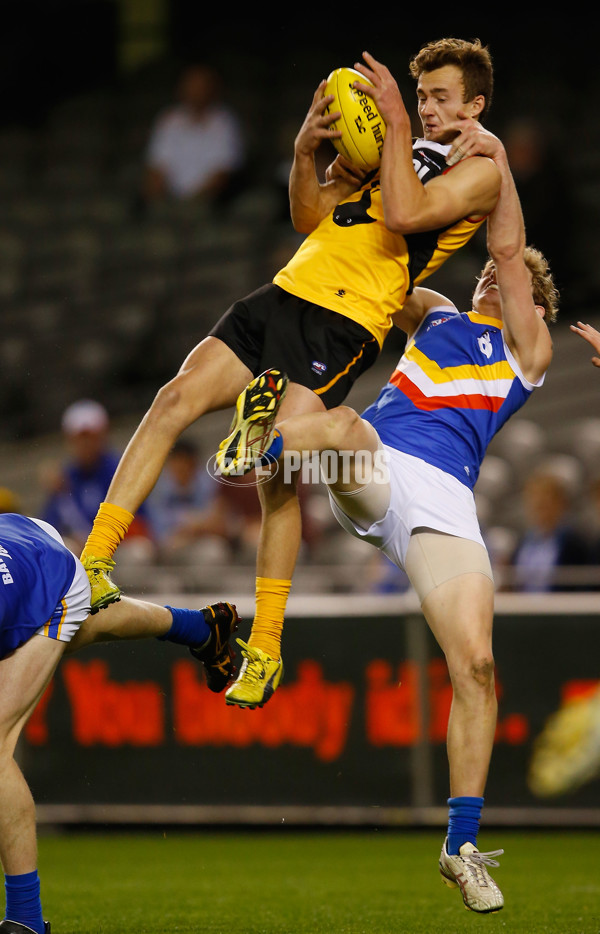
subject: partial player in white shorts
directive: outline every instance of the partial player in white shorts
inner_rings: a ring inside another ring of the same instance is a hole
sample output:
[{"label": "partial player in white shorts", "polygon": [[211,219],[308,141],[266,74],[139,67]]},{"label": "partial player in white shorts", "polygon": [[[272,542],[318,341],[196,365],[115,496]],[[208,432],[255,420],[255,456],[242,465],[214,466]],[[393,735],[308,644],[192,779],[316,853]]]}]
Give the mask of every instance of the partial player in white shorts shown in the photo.
[{"label": "partial player in white shorts", "polygon": [[481,573],[493,580],[493,574],[477,517],[474,498],[471,490],[454,477],[421,459],[399,451],[380,442],[369,471],[365,471],[365,485],[350,493],[329,487],[331,508],[338,522],[355,537],[372,544],[405,571],[422,604],[433,589],[447,580],[465,573]]},{"label": "partial player in white shorts", "polygon": [[[75,573],[71,584],[67,592],[57,605],[50,619],[38,629],[36,634],[42,635],[63,642],[70,642],[91,611],[90,582],[79,558],[73,555],[75,562]],[[35,517],[31,519],[53,538],[66,548],[64,541],[56,529],[48,523]]]},{"label": "partial player in white shorts", "polygon": [[216,693],[224,690],[235,672],[233,651],[228,642],[239,621],[235,607],[222,602],[196,610],[154,604],[125,597],[92,617],[90,613],[90,583],[81,563],[68,549],[56,529],[42,521],[17,514],[0,514],[0,845],[6,897],[5,918],[0,924],[1,931],[49,934],[50,926],[43,918],[37,862],[35,807],[31,792],[15,757],[15,749],[22,730],[54,675],[63,654],[98,642],[150,638],[183,645],[205,669],[207,687]]}]

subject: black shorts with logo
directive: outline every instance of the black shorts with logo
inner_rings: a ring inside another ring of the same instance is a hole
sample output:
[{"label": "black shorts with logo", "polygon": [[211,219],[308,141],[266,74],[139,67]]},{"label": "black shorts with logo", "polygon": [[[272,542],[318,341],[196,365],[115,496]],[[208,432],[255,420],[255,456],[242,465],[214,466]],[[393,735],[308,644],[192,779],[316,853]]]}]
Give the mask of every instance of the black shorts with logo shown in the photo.
[{"label": "black shorts with logo", "polygon": [[373,364],[379,353],[379,343],[369,331],[349,318],[297,297],[270,283],[233,304],[209,333],[223,341],[256,376],[268,368],[276,368],[286,373],[290,380],[314,391],[329,410],[344,401],[357,378]]}]

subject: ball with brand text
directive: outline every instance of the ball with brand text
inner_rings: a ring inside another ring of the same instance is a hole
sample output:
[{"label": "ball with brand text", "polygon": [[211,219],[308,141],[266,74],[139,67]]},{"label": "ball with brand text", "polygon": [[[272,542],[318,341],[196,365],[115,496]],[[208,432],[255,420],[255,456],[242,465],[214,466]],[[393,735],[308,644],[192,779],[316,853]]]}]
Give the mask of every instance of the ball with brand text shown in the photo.
[{"label": "ball with brand text", "polygon": [[357,70],[347,67],[341,67],[332,71],[327,80],[324,96],[333,95],[334,99],[327,109],[328,113],[340,112],[341,116],[329,129],[342,132],[341,138],[332,138],[332,142],[338,152],[353,164],[363,169],[372,170],[379,167],[386,129],[386,125],[371,97],[353,86],[356,80],[363,84],[371,84]]}]

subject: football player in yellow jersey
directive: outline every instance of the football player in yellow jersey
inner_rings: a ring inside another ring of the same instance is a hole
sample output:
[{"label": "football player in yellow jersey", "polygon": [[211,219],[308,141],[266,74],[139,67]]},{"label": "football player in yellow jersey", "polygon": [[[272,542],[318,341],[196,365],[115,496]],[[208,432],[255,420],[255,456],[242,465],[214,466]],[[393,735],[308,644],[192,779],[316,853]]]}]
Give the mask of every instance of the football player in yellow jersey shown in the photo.
[{"label": "football player in yellow jersey", "polygon": [[[411,289],[472,236],[499,197],[500,176],[491,158],[478,157],[459,162],[451,171],[445,161],[461,112],[464,124],[484,117],[492,96],[493,72],[490,54],[479,42],[445,39],[426,45],[412,60],[411,70],[418,83],[419,112],[423,126],[423,139],[413,144],[410,119],[399,90],[388,68],[366,53],[359,70],[374,84],[369,89],[388,125],[380,172],[369,178],[337,156],[321,183],[315,168],[315,154],[339,114],[325,112],[333,98],[323,97],[324,81],[320,83],[296,140],[290,183],[291,217],[296,230],[308,235],[288,265],[268,284],[233,305],[207,336],[189,353],[176,376],[161,388],[125,450],[81,556],[92,586],[92,612],[120,599],[120,590],[111,577],[115,552],[142,501],[151,493],[175,439],[202,414],[232,406],[249,381],[271,367],[287,373],[290,380],[280,417],[325,410],[342,403],[356,378],[375,361],[392,318]],[[271,696],[260,692],[260,684],[270,684],[273,691],[281,677],[280,641],[286,603],[301,539],[301,515],[295,487],[278,476],[258,487],[263,515],[256,570],[256,609],[241,676],[228,693],[228,701],[243,706],[262,704]],[[235,441],[244,406],[237,410],[225,454]]]},{"label": "football player in yellow jersey", "polygon": [[[428,288],[416,288],[397,316],[397,324],[407,335],[408,345],[395,371],[361,416],[345,404],[328,411],[279,420],[277,416],[277,386],[285,383],[285,373],[266,371],[263,388],[256,399],[250,386],[245,392],[247,433],[242,450],[251,450],[246,465],[259,456],[278,461],[283,471],[298,470],[300,460],[319,452],[332,509],[340,525],[357,538],[371,543],[407,573],[430,629],[445,657],[452,686],[452,700],[447,732],[447,752],[449,768],[448,831],[438,862],[443,882],[460,890],[466,908],[483,914],[503,909],[503,893],[489,873],[503,850],[479,852],[477,840],[497,721],[493,647],[494,589],[492,569],[477,518],[473,489],[489,441],[542,384],[552,357],[552,339],[546,322],[556,319],[559,296],[545,258],[535,249],[527,248],[522,211],[504,148],[497,137],[473,123],[458,135],[452,151],[483,151],[495,159],[502,178],[500,197],[487,225],[489,261],[485,264],[472,296],[471,312],[461,313],[450,299]],[[537,788],[550,788],[549,773],[560,756],[562,775],[600,762],[600,742],[588,757],[579,755],[568,761],[564,740],[575,721],[571,716],[563,726],[544,738],[530,776]],[[600,353],[600,334],[581,325],[576,330]],[[583,718],[588,738],[593,734],[589,709]],[[237,467],[234,453],[229,466]]]}]

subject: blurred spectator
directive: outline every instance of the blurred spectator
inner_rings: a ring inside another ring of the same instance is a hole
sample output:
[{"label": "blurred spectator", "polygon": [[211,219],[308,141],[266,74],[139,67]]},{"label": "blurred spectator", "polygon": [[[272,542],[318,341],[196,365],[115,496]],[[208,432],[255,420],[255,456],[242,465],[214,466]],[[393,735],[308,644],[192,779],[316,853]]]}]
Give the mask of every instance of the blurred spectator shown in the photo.
[{"label": "blurred spectator", "polygon": [[540,249],[549,260],[557,286],[563,295],[563,307],[568,306],[569,290],[575,277],[573,252],[574,212],[571,183],[560,153],[556,151],[549,137],[549,132],[531,116],[513,118],[501,135],[504,142],[509,162],[522,205],[527,233],[527,242]]},{"label": "blurred spectator", "polygon": [[[147,502],[151,526],[156,535],[161,559],[171,563],[191,564],[208,561],[216,564],[235,559],[237,564],[255,563],[261,524],[261,511],[256,478],[254,471],[242,476],[229,477],[226,482],[218,481],[207,472],[199,453],[192,444],[178,442],[173,448],[161,477]],[[306,557],[316,540],[318,531],[308,508],[310,492],[309,484],[299,483],[299,500],[303,515],[302,557]]]},{"label": "blurred spectator", "polygon": [[227,529],[227,535],[232,549],[238,561],[251,563],[255,563],[261,523],[261,510],[256,481],[256,475],[253,471],[242,476],[227,478],[227,483],[220,483],[217,505],[223,529]]},{"label": "blurred spectator", "polygon": [[589,489],[589,502],[590,506],[589,519],[590,555],[590,562],[595,568],[597,572],[597,579],[591,582],[590,589],[596,590],[600,589],[600,477],[596,477],[590,484]]},{"label": "blurred spectator", "polygon": [[[197,446],[189,440],[179,439],[171,450],[163,471],[147,502],[149,524],[162,561],[192,563],[212,557],[216,560],[227,560],[229,556],[229,542],[231,532],[220,502],[222,489],[208,473]],[[195,546],[200,543],[204,546],[200,549]]]},{"label": "blurred spectator", "polygon": [[513,570],[513,589],[523,592],[543,592],[585,589],[576,580],[568,581],[568,570],[589,564],[589,550],[585,536],[578,529],[573,519],[571,497],[567,483],[559,476],[541,469],[532,473],[526,481],[523,491],[526,529],[519,540],[511,562]]},{"label": "blurred spectator", "polygon": [[366,591],[374,594],[383,594],[406,593],[411,591],[411,585],[406,572],[382,553],[377,553],[376,557],[370,558],[366,568]]},{"label": "blurred spectator", "polygon": [[234,111],[221,100],[221,77],[211,66],[201,64],[187,66],[181,75],[177,91],[178,102],[159,115],[153,126],[147,150],[143,190],[143,199],[148,203],[165,197],[180,200],[200,197],[212,202],[222,202],[235,192],[241,179],[246,159],[246,146],[241,123]]},{"label": "blurred spectator", "polygon": [[[108,413],[100,403],[94,400],[82,399],[71,404],[63,413],[61,427],[67,453],[65,461],[58,464],[45,464],[39,477],[46,494],[40,517],[54,526],[60,533],[71,550],[79,554],[87,538],[100,503],[104,498],[119,460],[119,454],[110,447],[108,438],[110,425]],[[144,505],[127,536],[128,543],[139,537],[148,538]]]}]

